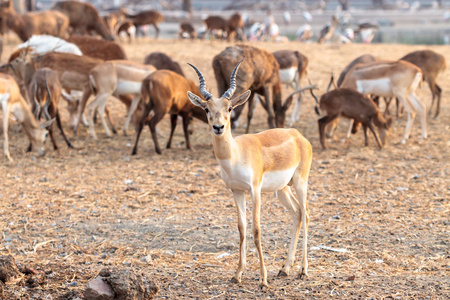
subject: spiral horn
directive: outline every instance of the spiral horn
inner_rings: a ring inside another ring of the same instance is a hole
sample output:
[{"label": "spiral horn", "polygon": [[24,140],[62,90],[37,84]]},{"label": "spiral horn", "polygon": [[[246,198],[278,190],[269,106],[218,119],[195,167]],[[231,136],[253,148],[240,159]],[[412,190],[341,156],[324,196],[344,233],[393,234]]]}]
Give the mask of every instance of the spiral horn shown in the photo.
[{"label": "spiral horn", "polygon": [[230,88],[224,93],[222,97],[224,97],[228,99],[229,100],[233,95],[236,89],[236,77],[237,71],[241,63],[245,58],[245,56],[235,67],[231,75],[230,82]]},{"label": "spiral horn", "polygon": [[205,99],[207,101],[211,99],[213,97],[211,93],[209,93],[206,89],[205,81],[204,77],[200,71],[193,65],[189,63],[188,63],[196,72],[199,78],[200,84],[200,88],[199,88],[202,95]]}]

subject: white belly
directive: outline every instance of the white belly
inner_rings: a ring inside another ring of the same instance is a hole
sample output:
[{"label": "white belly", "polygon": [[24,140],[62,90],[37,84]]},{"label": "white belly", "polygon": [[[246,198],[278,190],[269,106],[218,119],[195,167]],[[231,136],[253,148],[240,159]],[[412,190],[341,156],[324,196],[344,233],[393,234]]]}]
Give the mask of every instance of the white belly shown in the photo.
[{"label": "white belly", "polygon": [[357,80],[356,84],[357,84],[357,91],[363,94],[372,94],[380,96],[390,97],[393,96],[392,91],[392,86],[390,81],[389,78],[378,78],[380,79],[366,80]]},{"label": "white belly", "polygon": [[[248,166],[238,166],[234,165],[231,169],[230,162],[227,160],[220,160],[219,163],[221,167],[221,177],[222,179],[230,189],[243,190],[250,191],[252,187],[253,175],[252,169]],[[263,174],[261,185],[261,192],[274,192],[279,190],[283,188],[288,184],[294,174],[296,167],[286,170],[267,172]]]},{"label": "white belly", "polygon": [[135,94],[139,94],[141,93],[141,89],[142,83],[140,82],[129,81],[119,80],[117,86],[116,90],[116,94],[120,95]]},{"label": "white belly", "polygon": [[296,168],[295,167],[287,170],[273,171],[264,173],[262,181],[261,191],[264,192],[274,192],[279,190],[285,187],[290,181],[291,180]]},{"label": "white belly", "polygon": [[298,72],[297,68],[293,67],[292,68],[284,69],[280,69],[279,73],[281,82],[285,84],[293,82],[297,77],[298,73]]}]

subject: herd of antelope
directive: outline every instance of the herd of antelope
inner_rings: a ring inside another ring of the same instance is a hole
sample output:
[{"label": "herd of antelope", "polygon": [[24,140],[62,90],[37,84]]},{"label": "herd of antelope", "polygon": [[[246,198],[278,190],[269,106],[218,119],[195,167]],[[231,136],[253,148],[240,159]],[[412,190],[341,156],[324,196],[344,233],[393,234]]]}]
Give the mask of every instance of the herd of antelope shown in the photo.
[{"label": "herd of antelope", "polygon": [[[326,136],[332,136],[339,116],[351,119],[347,137],[361,125],[368,145],[367,128],[372,132],[380,149],[386,144],[392,124],[391,118],[380,112],[377,97],[384,97],[387,105],[394,96],[406,110],[407,122],[401,143],[406,143],[417,112],[421,123],[422,140],[427,137],[425,104],[415,93],[421,81],[427,81],[432,93],[432,104],[428,113],[436,118],[439,114],[442,91],[436,81],[439,74],[447,68],[444,56],[429,50],[411,52],[399,60],[391,61],[365,55],[358,57],[344,69],[336,83],[332,76],[327,92],[317,99],[313,91],[318,86],[311,84],[301,87],[301,83],[307,78],[308,57],[296,50],[283,50],[272,53],[249,45],[229,46],[213,58],[212,64],[220,98],[215,98],[206,88],[206,80],[199,69],[191,64],[199,77],[200,87],[185,76],[179,64],[162,52],[149,53],[142,64],[128,60],[123,48],[115,42],[109,26],[116,26],[122,13],[137,26],[153,19],[159,20],[163,17],[149,11],[133,15],[124,12],[112,14],[103,20],[92,5],[76,1],[62,1],[55,4],[52,10],[41,13],[19,15],[15,13],[10,1],[2,1],[0,13],[6,25],[24,41],[10,57],[0,76],[0,96],[3,112],[4,154],[11,160],[8,142],[8,122],[10,114],[21,124],[30,141],[29,152],[34,147],[40,155],[44,155],[44,143],[49,131],[54,149],[58,149],[53,130],[54,121],[69,148],[74,148],[65,133],[58,108],[61,101],[69,103],[70,120],[69,125],[75,137],[81,122],[86,124],[93,139],[97,138],[94,122],[97,113],[108,137],[117,132],[107,105],[111,97],[118,98],[125,106],[128,113],[122,133],[127,134],[129,123],[133,125],[137,133],[132,155],[137,154],[140,135],[144,126],[149,125],[156,153],[161,154],[155,127],[167,114],[171,115],[171,134],[166,148],[170,148],[178,117],[182,117],[187,149],[191,149],[188,128],[190,118],[195,117],[209,124],[212,136],[214,152],[219,163],[222,179],[233,192],[238,212],[238,225],[240,236],[239,265],[233,280],[239,283],[246,264],[246,225],[245,190],[250,192],[253,204],[253,228],[254,240],[260,259],[260,285],[267,286],[267,272],[264,264],[261,244],[260,213],[261,192],[276,192],[279,199],[293,217],[293,231],[288,257],[279,275],[287,276],[293,264],[300,230],[304,230],[302,265],[300,277],[307,276],[307,233],[309,220],[306,196],[312,156],[312,145],[295,129],[284,129],[286,118],[291,127],[299,118],[304,91],[309,90],[316,102],[315,113],[322,115],[318,121],[321,146],[326,149]],[[246,133],[250,133],[250,126],[257,97],[267,113],[269,130],[256,134],[247,134],[234,138],[232,134],[245,104],[248,103]],[[294,92],[282,99],[282,83],[292,87]],[[103,39],[77,34],[96,31]],[[232,31],[231,22],[225,22],[226,30]],[[285,114],[293,106],[291,116]],[[296,190],[296,197],[291,190],[291,185]],[[335,89],[329,90],[334,83]]]}]

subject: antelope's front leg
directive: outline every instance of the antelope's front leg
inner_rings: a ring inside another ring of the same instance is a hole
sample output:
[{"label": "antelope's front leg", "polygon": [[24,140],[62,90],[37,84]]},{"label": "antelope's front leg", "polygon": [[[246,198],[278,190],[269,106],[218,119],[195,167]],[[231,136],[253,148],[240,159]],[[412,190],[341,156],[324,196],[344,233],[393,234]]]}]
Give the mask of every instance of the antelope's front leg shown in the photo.
[{"label": "antelope's front leg", "polygon": [[265,287],[269,287],[267,280],[267,271],[265,267],[264,260],[261,243],[260,219],[261,197],[260,191],[260,187],[256,187],[258,188],[253,188],[252,195],[252,203],[253,219],[252,226],[254,241],[257,250],[259,255],[260,263],[260,286],[261,288]]},{"label": "antelope's front leg", "polygon": [[233,190],[234,198],[237,210],[238,218],[238,228],[240,236],[239,251],[239,261],[238,268],[235,275],[231,281],[236,283],[240,283],[242,274],[246,266],[246,225],[247,227],[246,214],[245,191]]}]

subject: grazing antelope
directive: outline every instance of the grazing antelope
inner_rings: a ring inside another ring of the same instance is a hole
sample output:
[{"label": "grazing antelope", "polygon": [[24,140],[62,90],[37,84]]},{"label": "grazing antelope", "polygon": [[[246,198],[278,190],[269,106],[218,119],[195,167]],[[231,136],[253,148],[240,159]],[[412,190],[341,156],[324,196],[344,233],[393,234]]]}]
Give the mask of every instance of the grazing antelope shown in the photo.
[{"label": "grazing antelope", "polygon": [[[371,99],[360,93],[354,90],[345,88],[339,88],[326,93],[320,97],[320,111],[326,111],[326,115],[318,120],[319,126],[320,139],[323,149],[327,148],[325,136],[325,129],[327,125],[337,118],[341,116],[352,119],[362,124],[364,130],[365,142],[365,146],[368,146],[367,127],[371,130],[375,137],[377,143],[380,149],[385,145],[391,129],[392,119],[390,118],[386,121],[376,105]],[[379,128],[379,136],[375,130],[375,126]]]},{"label": "grazing antelope", "polygon": [[83,54],[84,55],[105,60],[128,59],[123,48],[121,45],[114,41],[100,39],[90,36],[82,35],[84,36],[73,35],[66,40],[78,46]]},{"label": "grazing antelope", "polygon": [[187,21],[180,23],[179,38],[181,39],[185,38],[196,39],[197,37],[197,33],[194,27],[191,22]]},{"label": "grazing antelope", "polygon": [[[280,78],[281,82],[292,87],[295,91],[299,88],[302,78],[307,75],[308,58],[304,55],[297,51],[287,50],[280,50],[272,53],[280,66]],[[299,117],[302,99],[302,95],[295,94],[293,99],[294,103],[294,107],[290,117],[290,122],[289,126],[292,126],[294,122],[298,121]]]},{"label": "grazing antelope", "polygon": [[9,148],[8,132],[9,118],[10,113],[15,117],[16,121],[22,125],[30,141],[37,150],[39,154],[43,156],[45,154],[44,145],[48,132],[47,128],[53,123],[54,119],[46,121],[42,123],[37,122],[29,106],[23,98],[19,90],[19,88],[14,78],[6,74],[0,74],[0,99],[3,115],[3,132],[5,140],[4,147],[4,155],[11,161],[13,161],[10,155]]},{"label": "grazing antelope", "polygon": [[[69,148],[74,148],[64,133],[58,108],[62,92],[62,88],[57,73],[49,68],[42,68],[35,71],[31,79],[31,83],[28,85],[30,100],[32,104],[32,109],[34,113],[34,117],[39,120],[43,114],[46,120],[55,119],[59,130],[66,143]],[[55,137],[54,138],[53,126],[49,126],[49,130],[50,136],[55,150],[59,149],[58,148]],[[28,149],[31,150],[31,143]]]},{"label": "grazing antelope", "polygon": [[99,15],[98,11],[92,4],[79,1],[67,0],[69,1],[60,1],[55,3],[52,7],[52,9],[59,11],[64,14],[68,17],[70,26],[73,28],[73,32],[76,33],[85,34],[90,31],[94,31],[107,40],[114,40],[112,33],[108,26],[103,19]]},{"label": "grazing antelope", "polygon": [[183,118],[183,127],[186,143],[186,149],[192,150],[189,138],[188,126],[191,115],[207,123],[206,115],[203,109],[193,105],[189,100],[187,96],[187,91],[193,91],[196,95],[200,96],[201,94],[194,82],[170,70],[158,70],[145,78],[142,83],[141,97],[140,106],[145,105],[145,108],[139,107],[138,111],[144,111],[138,128],[136,140],[132,155],[137,154],[137,148],[140,135],[150,112],[154,112],[153,116],[147,122],[154,142],[155,150],[158,154],[162,153],[157,139],[156,130],[156,126],[166,114],[171,114],[171,133],[166,148],[170,148],[177,121],[178,114]]},{"label": "grazing antelope", "polygon": [[[142,80],[147,76],[157,70],[153,65],[146,65],[126,60],[111,60],[100,64],[91,69],[89,76],[90,83],[96,95],[94,99],[87,105],[87,115],[91,137],[97,139],[94,127],[94,123],[93,119],[95,111],[98,110],[107,137],[112,135],[104,118],[103,114],[108,100],[111,96],[128,95],[133,95],[133,99],[124,126],[123,131],[125,135],[133,114],[139,102],[139,97],[141,92]],[[78,124],[82,115],[78,114]]]},{"label": "grazing antelope", "polygon": [[0,13],[1,23],[7,25],[5,26],[15,32],[19,37],[24,42],[31,38],[32,35],[47,34],[63,38],[68,36],[67,32],[69,25],[69,19],[61,12],[54,10],[50,10],[35,12],[30,12],[20,15],[14,9],[12,0],[0,1]]},{"label": "grazing antelope", "polygon": [[350,88],[366,95],[369,94],[386,97],[397,97],[405,108],[408,118],[403,138],[401,142],[404,145],[410,134],[411,128],[417,111],[420,117],[422,130],[421,142],[427,137],[426,124],[426,109],[424,103],[416,96],[415,91],[422,80],[422,72],[417,66],[405,61],[382,61],[361,65],[357,65],[352,69],[349,72],[342,83],[341,87],[346,88]]},{"label": "grazing antelope", "polygon": [[[238,213],[238,227],[240,235],[239,256],[239,263],[236,273],[233,278],[233,282],[241,282],[242,274],[246,266],[246,206],[245,191],[249,191],[252,199],[253,231],[254,242],[259,256],[260,264],[260,287],[268,286],[266,268],[264,262],[261,241],[260,216],[261,204],[261,192],[276,192],[280,201],[289,211],[293,220],[293,228],[289,253],[284,265],[278,275],[287,276],[294,261],[297,242],[301,227],[304,232],[302,265],[300,279],[307,275],[308,264],[307,259],[307,232],[309,220],[307,197],[308,178],[312,159],[312,145],[295,129],[272,129],[256,134],[248,134],[233,138],[231,131],[231,113],[234,108],[245,103],[251,95],[250,89],[233,98],[237,87],[236,80],[236,75],[240,62],[234,68],[231,76],[229,89],[219,98],[215,98],[206,90],[204,77],[198,69],[191,65],[197,73],[200,81],[200,91],[204,99],[188,91],[189,99],[196,105],[205,110],[212,135],[214,152],[220,167],[221,177],[227,186],[232,190]],[[292,184],[296,192],[296,197],[291,190]]]},{"label": "grazing antelope", "polygon": [[415,51],[406,55],[399,60],[407,61],[419,67],[423,74],[423,80],[427,82],[432,93],[432,101],[431,105],[429,109],[429,114],[431,117],[433,107],[436,99],[436,112],[433,118],[435,118],[439,115],[442,89],[436,82],[437,76],[447,68],[446,61],[444,56],[431,50],[424,50],[420,51]]},{"label": "grazing antelope", "polygon": [[29,48],[31,53],[35,55],[43,55],[53,51],[54,52],[59,52],[70,53],[81,56],[83,54],[78,46],[63,39],[49,35],[33,35],[30,39],[23,43],[17,46],[18,49]]}]

